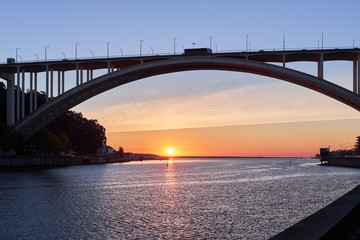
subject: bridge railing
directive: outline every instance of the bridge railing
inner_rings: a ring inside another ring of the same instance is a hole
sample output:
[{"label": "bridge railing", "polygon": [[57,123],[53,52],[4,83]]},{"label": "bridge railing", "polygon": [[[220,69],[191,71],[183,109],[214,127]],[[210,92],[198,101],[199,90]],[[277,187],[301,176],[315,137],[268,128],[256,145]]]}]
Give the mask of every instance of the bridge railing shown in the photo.
[{"label": "bridge railing", "polygon": [[[138,54],[116,55],[110,55],[109,57],[105,56],[99,56],[91,57],[93,56],[86,57],[58,58],[50,59],[46,59],[32,60],[24,60],[16,63],[34,63],[39,62],[39,63],[59,61],[69,61],[82,60],[101,59],[124,58],[148,57],[155,56],[174,56],[174,52],[170,53],[165,53],[143,54]],[[262,51],[266,52],[277,51],[277,52],[282,51],[295,51],[308,50],[310,51],[319,50],[348,49],[358,49],[358,46],[338,46],[336,47],[316,47],[294,48],[290,47],[284,48],[273,48],[253,49],[249,49],[247,52],[246,49],[232,50],[216,50],[212,49],[214,53],[240,53],[249,53],[262,52]],[[179,52],[176,52],[175,55],[182,55],[183,51]],[[0,62],[0,64],[7,64],[7,62]]]}]

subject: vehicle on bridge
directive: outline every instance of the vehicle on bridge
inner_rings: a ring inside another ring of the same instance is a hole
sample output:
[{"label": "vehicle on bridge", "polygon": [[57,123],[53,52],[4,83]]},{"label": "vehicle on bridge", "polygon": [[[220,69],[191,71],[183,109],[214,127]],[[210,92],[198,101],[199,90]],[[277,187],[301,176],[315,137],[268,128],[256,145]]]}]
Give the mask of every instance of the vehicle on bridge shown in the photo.
[{"label": "vehicle on bridge", "polygon": [[212,49],[208,48],[193,48],[189,49],[184,49],[184,55],[199,55],[208,54],[212,54]]}]

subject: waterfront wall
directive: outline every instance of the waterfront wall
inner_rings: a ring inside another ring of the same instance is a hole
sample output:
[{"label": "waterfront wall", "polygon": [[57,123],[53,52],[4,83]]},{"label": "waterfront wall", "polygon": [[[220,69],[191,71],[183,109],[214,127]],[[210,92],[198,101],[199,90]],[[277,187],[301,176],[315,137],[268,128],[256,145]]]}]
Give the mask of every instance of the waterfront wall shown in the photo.
[{"label": "waterfront wall", "polygon": [[104,157],[94,156],[67,156],[69,157],[55,156],[38,157],[32,156],[9,156],[7,157],[0,157],[0,168],[5,168],[28,167],[44,167],[67,166],[77,165],[96,164],[109,163],[116,162],[120,161],[117,159],[109,159]]},{"label": "waterfront wall", "polygon": [[356,157],[348,157],[334,158],[330,157],[328,160],[328,161],[327,165],[336,166],[349,167],[356,168],[360,168],[360,158]]}]

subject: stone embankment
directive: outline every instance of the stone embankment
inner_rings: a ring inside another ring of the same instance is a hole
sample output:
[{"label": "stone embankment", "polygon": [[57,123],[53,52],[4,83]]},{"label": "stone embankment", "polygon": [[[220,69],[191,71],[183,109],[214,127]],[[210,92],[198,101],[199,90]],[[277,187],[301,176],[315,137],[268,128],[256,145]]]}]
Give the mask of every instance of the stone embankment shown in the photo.
[{"label": "stone embankment", "polygon": [[109,158],[102,156],[37,156],[39,157],[33,156],[8,156],[6,157],[0,157],[0,168],[5,168],[28,167],[46,167],[67,166],[78,165],[97,164],[119,162],[123,162],[122,159]]}]

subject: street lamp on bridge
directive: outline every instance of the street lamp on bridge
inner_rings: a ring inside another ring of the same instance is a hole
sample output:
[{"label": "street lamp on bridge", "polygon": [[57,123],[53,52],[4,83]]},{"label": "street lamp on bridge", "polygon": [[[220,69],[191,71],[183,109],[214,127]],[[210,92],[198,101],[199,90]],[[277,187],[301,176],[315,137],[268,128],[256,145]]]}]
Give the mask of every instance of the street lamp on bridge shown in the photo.
[{"label": "street lamp on bridge", "polygon": [[150,47],[152,52],[152,57],[154,54],[154,52],[152,47]]},{"label": "street lamp on bridge", "polygon": [[38,62],[39,60],[38,55],[36,54],[34,54],[37,59]]},{"label": "street lamp on bridge", "polygon": [[92,50],[90,50],[90,51],[92,55],[93,60],[94,58],[94,54]]},{"label": "street lamp on bridge", "polygon": [[143,40],[140,40],[140,56],[142,56],[142,44]]},{"label": "street lamp on bridge", "polygon": [[18,62],[17,58],[18,60],[18,50],[22,48],[16,48],[16,63]]},{"label": "street lamp on bridge", "polygon": [[123,51],[124,50],[120,49],[122,56],[123,58]]},{"label": "street lamp on bridge", "polygon": [[47,60],[47,48],[51,46],[50,45],[46,45],[45,48],[45,63]]},{"label": "street lamp on bridge", "polygon": [[22,58],[19,54],[18,56],[21,60],[21,64],[22,62]]},{"label": "street lamp on bridge", "polygon": [[112,42],[107,42],[107,58],[109,58],[109,44]]},{"label": "street lamp on bridge", "polygon": [[77,58],[77,46],[79,45],[78,41],[75,45],[75,61]]},{"label": "street lamp on bridge", "polygon": [[63,51],[62,53],[64,57],[65,60],[66,58],[66,56]]},{"label": "street lamp on bridge", "polygon": [[174,56],[176,53],[176,38],[174,38]]},{"label": "street lamp on bridge", "polygon": [[210,49],[212,49],[212,36],[210,36]]}]

